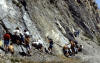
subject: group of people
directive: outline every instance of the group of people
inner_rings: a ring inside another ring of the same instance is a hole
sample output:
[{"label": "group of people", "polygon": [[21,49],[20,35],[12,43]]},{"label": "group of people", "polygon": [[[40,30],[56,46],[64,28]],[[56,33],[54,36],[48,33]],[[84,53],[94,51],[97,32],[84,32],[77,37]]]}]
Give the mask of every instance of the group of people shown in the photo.
[{"label": "group of people", "polygon": [[[22,32],[17,26],[16,29],[12,32],[14,33],[6,32],[3,37],[4,39],[4,48],[5,52],[6,52],[10,51],[13,55],[14,53],[14,48],[13,44],[22,45],[24,45],[26,48],[29,55],[30,47],[29,45],[30,39],[29,31],[28,30],[24,30],[24,32]],[[11,39],[11,43],[10,41]]]},{"label": "group of people", "polygon": [[44,51],[44,52],[52,54],[53,42],[53,40],[52,39],[47,37],[48,42],[47,40],[48,44],[49,42],[49,46],[48,47],[44,47],[43,44],[44,43],[40,40],[36,41],[38,42],[33,42],[32,45],[33,46],[37,49],[41,51],[45,50]]},{"label": "group of people", "polygon": [[[3,37],[4,39],[4,51],[7,52],[12,52],[10,53],[14,54],[14,45],[12,44],[23,45],[24,45],[27,51],[27,54],[31,55],[30,54],[31,49],[30,44],[30,34],[28,30],[24,30],[23,33],[17,26],[16,29],[12,32],[14,33],[6,32]],[[69,57],[74,55],[77,54],[77,53],[82,51],[82,45],[78,45],[78,43],[76,41],[70,40],[69,39],[70,43],[71,44],[65,44],[63,48],[63,52],[65,56]],[[52,54],[53,50],[52,52],[53,45],[54,43],[52,39],[47,37],[49,43],[49,47],[48,48],[44,48],[45,52],[48,53]],[[32,45],[33,46],[37,49],[42,51],[44,46],[43,47],[43,42],[42,44],[41,40],[38,40],[38,42],[33,42]]]},{"label": "group of people", "polygon": [[[4,39],[4,50],[7,54],[7,52],[12,52],[10,53],[14,54],[14,45],[12,44],[16,44],[20,46],[22,45],[26,48],[28,56],[29,54],[30,56],[31,46],[30,48],[31,45],[37,49],[39,50],[43,50],[44,45],[43,47],[43,42],[41,42],[41,40],[36,41],[38,42],[32,42],[30,46],[30,34],[28,30],[24,30],[22,33],[22,29],[21,31],[17,26],[15,30],[14,29],[12,33],[8,32],[5,33],[3,37]],[[45,51],[47,53],[52,53],[53,44],[53,40],[49,38],[47,38],[49,43],[49,47],[48,48],[44,48]]]},{"label": "group of people", "polygon": [[82,47],[83,49],[82,45],[78,45],[78,43],[76,41],[70,40],[69,39],[70,43],[71,44],[65,44],[63,48],[63,52],[66,57],[76,56],[74,55],[78,53],[78,52],[82,52]]}]

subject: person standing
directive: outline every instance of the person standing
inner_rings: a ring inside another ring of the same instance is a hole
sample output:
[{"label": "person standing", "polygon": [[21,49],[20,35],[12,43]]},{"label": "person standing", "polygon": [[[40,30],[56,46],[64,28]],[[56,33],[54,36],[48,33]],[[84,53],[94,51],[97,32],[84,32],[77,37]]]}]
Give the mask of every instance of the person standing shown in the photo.
[{"label": "person standing", "polygon": [[28,55],[30,55],[30,51],[31,49],[29,43],[30,45],[30,37],[28,36],[26,37],[25,38],[25,45]]},{"label": "person standing", "polygon": [[10,38],[11,38],[9,33],[5,33],[3,37],[4,39],[4,48],[7,53],[8,50],[9,42]]},{"label": "person standing", "polygon": [[48,49],[50,52],[51,54],[52,52],[53,44],[53,40],[52,39],[48,39],[49,45]]},{"label": "person standing", "polygon": [[17,28],[13,31],[15,38],[14,36],[15,40],[15,43],[18,44],[20,43],[20,31],[18,27],[15,27]]},{"label": "person standing", "polygon": [[15,40],[16,41],[16,45],[17,43],[18,45],[22,43],[20,42],[24,42],[24,40],[22,30],[20,30],[17,26],[16,29],[13,31]]}]

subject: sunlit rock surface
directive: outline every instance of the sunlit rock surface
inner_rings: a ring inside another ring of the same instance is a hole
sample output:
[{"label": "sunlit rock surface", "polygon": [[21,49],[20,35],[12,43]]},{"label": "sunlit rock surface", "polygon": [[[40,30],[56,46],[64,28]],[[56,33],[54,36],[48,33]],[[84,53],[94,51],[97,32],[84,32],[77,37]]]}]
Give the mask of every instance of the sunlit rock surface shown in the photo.
[{"label": "sunlit rock surface", "polygon": [[[3,35],[6,31],[10,31],[12,33],[13,30],[17,27],[18,27],[23,31],[24,29],[28,29],[31,35],[32,35],[31,40],[31,41],[35,41],[40,40],[43,42],[44,46],[44,47],[48,47],[48,43],[46,37],[51,37],[49,38],[53,39],[54,43],[53,53],[57,56],[63,56],[62,49],[62,48],[66,43],[69,44],[69,40],[67,39],[71,39],[75,41],[78,41],[78,43],[83,45],[83,52],[76,55],[75,58],[80,58],[81,62],[90,63],[100,63],[100,47],[96,44],[98,44],[98,40],[96,38],[100,35],[98,25],[100,23],[100,19],[99,15],[100,15],[98,11],[96,3],[92,0],[55,0],[1,0],[0,3],[0,37],[1,39]],[[33,53],[33,55],[30,60],[30,61],[37,60],[35,61],[41,60],[39,61],[44,61],[45,58],[45,61],[52,61],[56,60],[55,56],[50,55],[50,56],[43,53],[42,54],[41,56],[40,53],[35,54],[34,52],[38,50],[33,50],[32,55]],[[80,32],[80,33],[79,37],[73,37],[74,30],[79,30]],[[14,55],[17,55],[19,51],[22,51],[20,46],[15,45],[16,54]],[[24,3],[20,3],[19,1],[24,1]],[[23,48],[25,51],[27,50],[23,47]],[[75,63],[73,60],[72,63]],[[18,55],[19,57],[21,56],[19,55]],[[39,54],[40,56],[39,58]],[[77,59],[76,61],[78,61]]]}]

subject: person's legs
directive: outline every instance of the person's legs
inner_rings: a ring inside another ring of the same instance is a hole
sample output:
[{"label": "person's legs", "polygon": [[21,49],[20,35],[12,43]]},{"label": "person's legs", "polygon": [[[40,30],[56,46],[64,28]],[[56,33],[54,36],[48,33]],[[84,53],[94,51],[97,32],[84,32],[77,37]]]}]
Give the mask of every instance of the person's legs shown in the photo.
[{"label": "person's legs", "polygon": [[4,40],[4,47],[6,52],[8,52],[9,40]]},{"label": "person's legs", "polygon": [[53,45],[51,43],[48,49],[50,52],[51,54],[52,52]]},{"label": "person's legs", "polygon": [[69,57],[71,55],[68,53],[67,52],[65,56]]},{"label": "person's legs", "polygon": [[22,44],[24,44],[24,38],[21,38]]},{"label": "person's legs", "polygon": [[16,44],[19,45],[20,43],[20,37],[16,35]]},{"label": "person's legs", "polygon": [[28,43],[26,46],[26,47],[28,55],[30,55],[30,47]]},{"label": "person's legs", "polygon": [[43,52],[43,48],[42,44],[39,44],[38,46],[40,51]]},{"label": "person's legs", "polygon": [[4,50],[7,51],[7,46],[8,45],[4,44]]},{"label": "person's legs", "polygon": [[74,47],[70,49],[72,49],[72,55],[75,55],[75,52]]},{"label": "person's legs", "polygon": [[69,51],[68,52],[71,57],[72,55],[72,51],[69,47],[68,49]]}]

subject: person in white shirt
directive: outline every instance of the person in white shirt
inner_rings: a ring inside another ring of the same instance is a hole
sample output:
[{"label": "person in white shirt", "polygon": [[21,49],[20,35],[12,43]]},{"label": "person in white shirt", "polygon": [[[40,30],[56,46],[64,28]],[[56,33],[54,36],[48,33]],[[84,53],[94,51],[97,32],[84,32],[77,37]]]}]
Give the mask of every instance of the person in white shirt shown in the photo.
[{"label": "person in white shirt", "polygon": [[20,39],[21,41],[21,35],[23,35],[22,31],[17,27],[16,28],[13,32],[13,33],[15,37],[15,41],[18,45],[19,44],[21,43]]},{"label": "person in white shirt", "polygon": [[42,40],[39,39],[37,42],[33,42],[32,45],[32,46],[41,51],[43,51],[43,44]]},{"label": "person in white shirt", "polygon": [[13,31],[14,35],[20,35],[20,31],[18,27],[15,27],[17,28]]},{"label": "person in white shirt", "polygon": [[28,30],[24,30],[24,33],[25,37],[28,36],[30,36],[30,34]]}]

